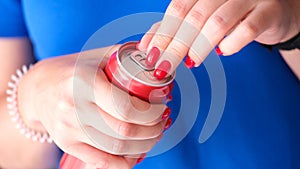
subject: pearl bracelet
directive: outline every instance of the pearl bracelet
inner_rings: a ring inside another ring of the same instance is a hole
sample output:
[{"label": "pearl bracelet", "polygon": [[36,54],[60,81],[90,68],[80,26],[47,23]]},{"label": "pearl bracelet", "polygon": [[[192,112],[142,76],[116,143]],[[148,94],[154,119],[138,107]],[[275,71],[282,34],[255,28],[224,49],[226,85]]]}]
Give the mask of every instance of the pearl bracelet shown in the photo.
[{"label": "pearl bracelet", "polygon": [[25,135],[27,138],[31,138],[34,141],[38,141],[42,143],[47,142],[52,144],[52,140],[47,132],[39,132],[29,128],[24,122],[19,112],[17,101],[17,88],[20,80],[28,71],[32,66],[32,64],[28,67],[24,65],[23,64],[22,69],[17,69],[16,74],[11,76],[11,80],[12,81],[8,82],[8,88],[6,92],[7,94],[7,100],[8,104],[7,106],[9,115],[10,115],[12,121],[16,123],[16,128],[20,130],[20,133]]}]

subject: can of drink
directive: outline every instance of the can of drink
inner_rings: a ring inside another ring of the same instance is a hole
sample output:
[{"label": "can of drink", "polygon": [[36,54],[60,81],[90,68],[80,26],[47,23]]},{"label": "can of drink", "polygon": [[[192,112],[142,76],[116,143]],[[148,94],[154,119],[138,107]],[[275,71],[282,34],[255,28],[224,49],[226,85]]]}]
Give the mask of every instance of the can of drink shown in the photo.
[{"label": "can of drink", "polygon": [[[149,67],[146,63],[146,52],[138,50],[136,47],[136,42],[128,42],[121,46],[117,51],[113,53],[108,62],[104,70],[109,80],[116,86],[132,95],[151,103],[164,103],[171,91],[173,87],[175,75],[175,71],[161,80],[157,80],[153,75],[155,67]],[[60,162],[60,169],[86,169],[87,167],[85,163],[78,159],[70,155],[65,153],[62,158]]]},{"label": "can of drink", "polygon": [[115,85],[131,94],[151,103],[163,103],[171,91],[173,87],[173,83],[175,76],[175,72],[167,76],[161,80],[157,80],[157,78],[153,76],[154,67],[149,67],[146,63],[146,52],[138,50],[136,47],[136,42],[128,42],[123,45],[112,55],[105,68],[105,72],[109,80]]}]

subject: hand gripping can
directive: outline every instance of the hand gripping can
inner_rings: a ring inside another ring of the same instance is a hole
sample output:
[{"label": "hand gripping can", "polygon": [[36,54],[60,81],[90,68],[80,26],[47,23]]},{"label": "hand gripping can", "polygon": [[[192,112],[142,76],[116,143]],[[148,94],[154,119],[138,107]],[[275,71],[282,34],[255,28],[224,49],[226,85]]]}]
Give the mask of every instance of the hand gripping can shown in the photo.
[{"label": "hand gripping can", "polygon": [[154,67],[147,66],[146,61],[146,53],[137,49],[136,48],[136,42],[128,42],[120,47],[111,57],[107,64],[105,68],[105,72],[109,80],[115,85],[131,94],[151,103],[163,103],[171,91],[173,87],[173,81],[175,77],[175,72],[161,80],[157,80],[153,75]]},{"label": "hand gripping can", "polygon": [[[137,49],[136,46],[136,42],[128,42],[121,46],[117,51],[113,53],[106,66],[104,70],[109,80],[116,86],[132,95],[133,95],[145,101],[152,103],[163,103],[165,102],[173,87],[175,75],[175,72],[161,80],[157,80],[153,75],[154,69],[156,68],[147,66],[146,61],[146,53]],[[60,169],[86,169],[86,164],[80,160],[72,156],[65,153],[62,158],[60,162]]]}]

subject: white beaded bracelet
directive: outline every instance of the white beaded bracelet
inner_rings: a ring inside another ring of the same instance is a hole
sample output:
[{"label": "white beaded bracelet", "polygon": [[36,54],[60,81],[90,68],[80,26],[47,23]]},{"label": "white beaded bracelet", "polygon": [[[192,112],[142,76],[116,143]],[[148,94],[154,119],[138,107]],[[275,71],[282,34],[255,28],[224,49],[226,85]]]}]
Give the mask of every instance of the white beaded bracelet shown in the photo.
[{"label": "white beaded bracelet", "polygon": [[17,100],[17,88],[20,80],[28,71],[32,66],[31,64],[29,67],[23,65],[21,71],[19,68],[16,72],[16,75],[12,75],[11,78],[12,82],[8,82],[7,97],[8,106],[7,104],[8,111],[12,121],[16,123],[16,129],[20,129],[20,133],[25,135],[27,138],[31,138],[34,141],[38,141],[42,143],[47,142],[52,144],[52,140],[47,132],[39,132],[29,128],[24,122],[19,112]]}]

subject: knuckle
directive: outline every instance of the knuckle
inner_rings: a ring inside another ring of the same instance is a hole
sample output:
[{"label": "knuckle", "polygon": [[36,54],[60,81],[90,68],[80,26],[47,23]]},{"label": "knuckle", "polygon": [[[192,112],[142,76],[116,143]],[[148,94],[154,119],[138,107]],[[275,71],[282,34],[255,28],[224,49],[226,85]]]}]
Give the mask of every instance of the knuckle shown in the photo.
[{"label": "knuckle", "polygon": [[66,121],[70,120],[71,119],[69,118],[74,116],[74,112],[76,112],[73,104],[74,104],[71,100],[73,99],[67,99],[67,100],[59,102],[57,105],[57,109],[55,114],[55,118],[58,120],[66,120]]},{"label": "knuckle", "polygon": [[248,23],[243,24],[242,29],[244,33],[244,37],[246,37],[248,39],[252,39],[252,38],[254,39],[259,33],[259,29],[257,24],[250,22],[246,22]]},{"label": "knuckle", "polygon": [[184,13],[187,11],[187,3],[185,1],[179,0],[173,0],[168,8],[171,11],[167,11],[174,15],[176,15]]},{"label": "knuckle", "polygon": [[112,144],[111,151],[112,151],[111,153],[118,155],[120,155],[124,154],[124,150],[126,146],[125,145],[125,141],[121,140],[115,139]]},{"label": "knuckle", "polygon": [[187,48],[183,43],[179,42],[175,42],[173,43],[171,44],[173,45],[170,45],[167,52],[171,54],[173,58],[174,57],[180,57],[186,54]]},{"label": "knuckle", "polygon": [[109,169],[110,167],[110,160],[107,158],[109,157],[105,158],[102,158],[98,160],[95,167],[98,168],[105,169]]},{"label": "knuckle", "polygon": [[161,122],[154,126],[153,130],[149,130],[151,131],[151,138],[159,137],[162,133],[164,129],[165,125],[165,123],[166,122],[162,121]]},{"label": "knuckle", "polygon": [[213,25],[214,26],[216,30],[223,30],[227,25],[228,24],[224,17],[224,16],[217,14],[213,16],[212,16],[210,20]]},{"label": "knuckle", "polygon": [[132,124],[124,122],[120,122],[117,128],[117,132],[121,135],[127,137],[134,137],[136,134],[136,127]]},{"label": "knuckle", "polygon": [[204,13],[199,9],[194,9],[196,10],[192,10],[189,14],[189,19],[192,25],[193,24],[199,24],[205,17]]},{"label": "knuckle", "polygon": [[171,36],[166,34],[158,33],[157,33],[154,38],[153,37],[152,44],[155,46],[167,46],[168,42],[172,41],[171,40]]}]

